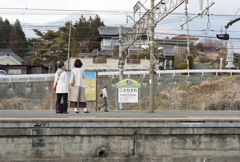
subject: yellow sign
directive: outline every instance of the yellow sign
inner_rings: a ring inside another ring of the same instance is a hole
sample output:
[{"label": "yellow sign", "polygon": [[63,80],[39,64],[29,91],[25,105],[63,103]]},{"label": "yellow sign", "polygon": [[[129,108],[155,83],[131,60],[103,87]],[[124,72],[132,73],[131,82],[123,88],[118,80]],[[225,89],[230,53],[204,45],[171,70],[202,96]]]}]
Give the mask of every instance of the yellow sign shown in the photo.
[{"label": "yellow sign", "polygon": [[124,79],[126,80],[122,80],[118,83],[116,83],[116,87],[119,88],[141,88],[141,84],[136,81],[132,79]]},{"label": "yellow sign", "polygon": [[85,92],[87,102],[88,101],[92,101],[96,100],[96,72],[85,72],[84,82],[85,88]]},{"label": "yellow sign", "polygon": [[96,80],[84,80],[85,90],[86,99],[87,101],[92,100],[90,101],[95,100],[96,100]]}]

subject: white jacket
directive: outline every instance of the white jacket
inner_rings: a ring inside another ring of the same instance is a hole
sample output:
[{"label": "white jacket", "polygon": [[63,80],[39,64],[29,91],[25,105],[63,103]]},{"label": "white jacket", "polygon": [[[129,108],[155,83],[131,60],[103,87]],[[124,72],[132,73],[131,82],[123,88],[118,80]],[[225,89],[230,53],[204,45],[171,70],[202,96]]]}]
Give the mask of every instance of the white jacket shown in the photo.
[{"label": "white jacket", "polygon": [[107,89],[105,87],[103,90],[103,96],[101,97],[105,97],[108,98],[107,91]]},{"label": "white jacket", "polygon": [[71,70],[71,74],[70,85],[73,86],[78,86],[85,87],[84,82],[84,69],[80,68],[75,68]]},{"label": "white jacket", "polygon": [[[58,83],[56,89],[56,93],[69,93],[70,88],[69,83],[69,79],[67,74],[64,70],[64,72],[62,72],[58,81]],[[58,76],[56,73],[55,75],[54,86],[58,78]]]}]

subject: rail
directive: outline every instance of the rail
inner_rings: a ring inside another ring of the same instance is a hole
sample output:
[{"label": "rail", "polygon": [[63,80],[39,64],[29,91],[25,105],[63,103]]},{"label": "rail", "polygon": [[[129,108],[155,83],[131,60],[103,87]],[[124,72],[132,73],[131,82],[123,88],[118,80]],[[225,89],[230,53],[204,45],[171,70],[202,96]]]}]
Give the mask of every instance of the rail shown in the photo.
[{"label": "rail", "polygon": [[[171,74],[173,77],[177,75],[175,74],[185,74],[188,76],[189,76],[193,74],[200,73],[202,77],[203,76],[210,73],[217,76],[222,73],[228,74],[231,76],[234,74],[240,74],[240,70],[212,70],[206,69],[202,70],[164,70],[166,71],[160,70],[155,70],[155,71],[160,78],[161,74]],[[53,81],[54,79],[54,74],[31,74],[27,75],[0,75],[0,82],[20,82],[39,81]],[[132,75],[143,75],[143,77],[144,77],[149,74],[149,71],[124,71],[124,75],[128,75],[129,78]],[[119,72],[100,72],[99,71],[98,76],[107,76],[114,77],[119,75]]]}]

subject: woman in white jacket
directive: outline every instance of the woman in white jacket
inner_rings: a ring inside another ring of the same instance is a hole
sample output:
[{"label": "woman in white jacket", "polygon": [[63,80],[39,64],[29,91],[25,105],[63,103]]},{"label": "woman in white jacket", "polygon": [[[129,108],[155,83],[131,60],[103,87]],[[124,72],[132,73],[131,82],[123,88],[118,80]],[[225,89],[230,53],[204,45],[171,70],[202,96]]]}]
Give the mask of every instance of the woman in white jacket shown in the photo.
[{"label": "woman in white jacket", "polygon": [[75,113],[79,113],[78,108],[84,108],[84,113],[89,113],[86,107],[87,106],[86,103],[85,89],[84,80],[84,69],[80,68],[82,67],[82,63],[81,60],[77,59],[74,64],[75,68],[71,70],[71,78],[70,80],[71,88],[69,97],[70,105],[71,108],[75,108]]},{"label": "woman in white jacket", "polygon": [[[69,83],[69,79],[67,73],[65,71],[66,67],[63,62],[59,63],[58,68],[59,68],[56,73],[55,75],[54,86],[57,81],[56,94],[57,92],[57,100],[56,105],[59,105],[61,102],[62,96],[63,98],[63,113],[68,114],[67,107],[67,103],[68,95],[70,88]],[[58,78],[59,76],[59,80]]]}]

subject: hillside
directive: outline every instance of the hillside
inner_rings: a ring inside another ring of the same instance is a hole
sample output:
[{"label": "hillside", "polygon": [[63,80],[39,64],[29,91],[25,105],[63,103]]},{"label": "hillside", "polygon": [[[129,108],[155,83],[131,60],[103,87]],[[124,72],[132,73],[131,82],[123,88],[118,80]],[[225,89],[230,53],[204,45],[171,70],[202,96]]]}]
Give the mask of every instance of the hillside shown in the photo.
[{"label": "hillside", "polygon": [[[207,81],[197,85],[192,85],[188,87],[184,87],[180,88],[181,85],[177,88],[170,91],[165,91],[167,90],[162,91],[160,95],[155,97],[155,100],[172,100],[172,102],[175,102],[175,106],[181,107],[181,103],[184,103],[179,101],[192,100],[188,102],[190,103],[195,103],[195,104],[198,108],[201,107],[200,109],[207,109],[208,105],[210,110],[214,110],[218,109],[219,110],[234,109],[238,109],[238,108],[240,104],[240,77],[238,76],[229,76],[213,81]],[[199,105],[202,104],[202,106]]]}]

